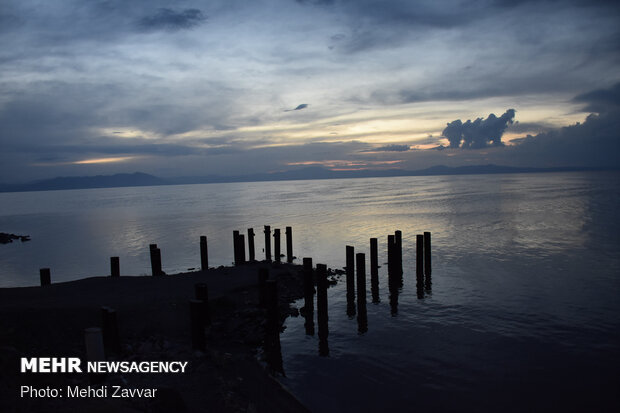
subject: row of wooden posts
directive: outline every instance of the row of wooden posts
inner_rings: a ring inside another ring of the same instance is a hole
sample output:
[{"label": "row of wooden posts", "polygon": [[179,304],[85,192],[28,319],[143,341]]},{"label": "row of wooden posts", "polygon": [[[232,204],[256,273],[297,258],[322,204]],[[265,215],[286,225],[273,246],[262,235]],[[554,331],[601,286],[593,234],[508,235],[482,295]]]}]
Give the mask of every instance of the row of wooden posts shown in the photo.
[{"label": "row of wooden posts", "polygon": [[[245,248],[245,235],[240,233],[238,230],[233,231],[233,237],[234,265],[241,265],[247,262],[251,262],[255,261],[254,229],[250,227],[247,231],[248,245],[248,258],[246,261]],[[166,275],[162,268],[161,249],[155,244],[150,244],[149,246],[151,269],[152,276]],[[207,236],[200,236],[200,249],[201,269],[206,271],[209,267]],[[291,263],[295,258],[293,254],[292,227],[287,226],[285,230],[286,238],[286,254],[287,262]],[[264,226],[265,242],[265,261],[271,261],[271,226]],[[273,229],[274,247],[274,261],[281,262],[282,255],[280,251],[280,229]],[[117,255],[110,258],[110,273],[111,277],[120,277],[120,259]],[[40,268],[40,285],[45,286],[51,284],[51,270],[48,268]]]},{"label": "row of wooden posts", "polygon": [[[314,288],[316,284],[316,304],[320,355],[329,355],[327,342],[328,333],[327,270],[326,264],[317,264],[313,271],[312,258],[303,258],[304,313],[307,334],[314,335]],[[265,339],[265,348],[269,364],[281,368],[281,356],[279,338],[280,324],[278,302],[277,281],[269,278],[269,270],[261,267],[258,271],[259,305],[267,309],[267,325]],[[94,360],[101,359],[104,352],[118,353],[121,349],[115,310],[102,306],[102,327],[85,329],[85,333],[88,358]],[[355,253],[354,246],[346,246],[346,267],[347,301],[354,297],[354,284],[357,284],[357,308],[359,331],[364,333],[367,329],[366,308],[366,266],[364,253]],[[191,327],[192,347],[197,350],[204,350],[206,346],[205,328],[211,323],[208,298],[208,288],[206,283],[197,283],[195,287],[195,298],[189,300]],[[398,231],[387,237],[388,269],[390,292],[397,287],[393,279],[399,279],[402,287],[402,231]],[[431,235],[429,231],[416,236],[416,271],[418,289],[423,285],[424,275],[430,283],[431,267]],[[373,299],[378,290],[378,238],[370,238],[370,268]],[[239,265],[245,262],[245,244],[243,235],[234,230],[233,237],[235,264]],[[164,274],[161,268],[161,252],[155,243],[149,246],[153,275],[160,275]],[[203,269],[208,268],[207,240],[205,236],[200,236],[201,265]],[[267,261],[271,259],[270,242],[270,227],[265,225],[265,252]],[[120,277],[119,257],[111,257],[111,277]],[[292,228],[287,226],[287,259],[292,261]],[[254,260],[253,229],[248,229],[249,261]],[[50,284],[50,270],[44,267],[41,271],[41,285]],[[279,261],[279,230],[274,230],[276,260]]]}]

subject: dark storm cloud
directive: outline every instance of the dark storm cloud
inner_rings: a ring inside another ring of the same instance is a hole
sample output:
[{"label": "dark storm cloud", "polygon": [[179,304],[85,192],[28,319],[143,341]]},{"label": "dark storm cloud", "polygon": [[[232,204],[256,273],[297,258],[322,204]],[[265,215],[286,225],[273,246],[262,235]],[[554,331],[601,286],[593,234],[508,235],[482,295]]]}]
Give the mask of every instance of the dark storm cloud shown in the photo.
[{"label": "dark storm cloud", "polygon": [[203,23],[206,19],[206,18],[200,9],[186,9],[182,11],[177,11],[167,8],[161,8],[153,14],[139,19],[138,26],[142,29],[147,31],[158,30],[164,30],[173,31],[192,28]]},{"label": "dark storm cloud", "polygon": [[617,83],[609,89],[600,89],[592,91],[576,96],[572,101],[585,104],[584,111],[599,113],[606,113],[612,111],[618,111],[620,108],[620,83]]},{"label": "dark storm cloud", "polygon": [[490,114],[486,119],[478,118],[474,121],[468,120],[464,123],[459,119],[447,124],[447,127],[443,130],[442,135],[450,141],[450,148],[456,148],[477,149],[484,148],[488,146],[502,146],[501,138],[508,125],[513,123],[515,113],[515,109],[509,109],[498,118],[494,114]]},{"label": "dark storm cloud", "polygon": [[521,133],[532,132],[537,133],[546,132],[556,128],[552,125],[544,122],[522,122],[516,121],[507,127],[506,131],[514,133]]},{"label": "dark storm cloud", "polygon": [[620,141],[618,134],[620,127],[620,110],[615,110],[598,115],[590,114],[584,122],[533,136],[529,135],[521,140],[518,145],[505,148],[499,160],[511,162],[516,161],[525,166],[580,166],[620,168]]}]

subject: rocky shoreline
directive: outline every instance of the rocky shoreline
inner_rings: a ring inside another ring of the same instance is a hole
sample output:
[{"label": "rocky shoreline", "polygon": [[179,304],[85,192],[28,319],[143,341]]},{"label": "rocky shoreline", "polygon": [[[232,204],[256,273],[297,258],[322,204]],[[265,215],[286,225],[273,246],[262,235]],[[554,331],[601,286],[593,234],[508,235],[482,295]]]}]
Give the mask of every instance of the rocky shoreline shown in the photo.
[{"label": "rocky shoreline", "polygon": [[[278,374],[256,355],[264,340],[266,311],[258,306],[258,268],[268,268],[271,279],[277,279],[281,324],[287,316],[300,314],[289,304],[303,296],[301,267],[294,264],[253,263],[236,267],[225,267],[175,275],[154,277],[97,277],[39,287],[11,288],[0,289],[0,369],[3,373],[0,382],[0,411],[58,411],[195,412],[209,411],[226,412],[308,411],[274,379]],[[118,354],[107,355],[108,360],[133,361],[183,360],[189,363],[185,374],[161,374],[119,373],[106,375],[102,385],[141,389],[157,389],[157,397],[101,398],[20,398],[20,387],[26,385],[34,388],[78,386],[82,389],[92,384],[88,374],[36,374],[19,372],[21,357],[85,357],[84,332],[85,328],[101,326],[101,306],[113,308],[117,311],[121,348]],[[205,351],[192,351],[189,304],[196,283],[208,283],[212,324],[206,329],[207,347]]]}]

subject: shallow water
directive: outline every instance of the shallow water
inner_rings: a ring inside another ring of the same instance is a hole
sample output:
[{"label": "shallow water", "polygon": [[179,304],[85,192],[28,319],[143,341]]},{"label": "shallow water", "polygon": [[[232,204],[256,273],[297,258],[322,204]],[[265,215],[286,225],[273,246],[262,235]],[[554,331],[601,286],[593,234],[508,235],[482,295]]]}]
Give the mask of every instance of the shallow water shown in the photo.
[{"label": "shallow water", "polygon": [[[618,402],[615,392],[620,364],[620,277],[620,220],[615,213],[620,202],[620,175],[611,172],[384,178],[126,188],[1,194],[0,231],[31,235],[33,241],[0,246],[0,286],[38,285],[38,268],[51,267],[53,282],[109,273],[109,256],[120,255],[122,274],[150,274],[148,244],[157,243],[162,250],[163,270],[172,273],[199,266],[198,236],[208,235],[210,265],[226,265],[232,262],[232,230],[253,227],[256,233],[257,257],[262,258],[263,224],[278,228],[293,226],[294,254],[334,268],[344,267],[346,244],[368,255],[370,237],[379,237],[379,263],[386,262],[386,237],[397,229],[403,232],[403,286],[398,295],[397,313],[392,315],[395,296],[389,292],[386,265],[380,269],[380,303],[371,303],[370,280],[367,284],[368,331],[360,335],[356,318],[348,318],[344,281],[329,290],[329,357],[318,356],[318,337],[306,335],[302,317],[290,319],[281,337],[285,375],[282,381],[315,411],[362,411],[427,409],[445,411],[599,410]],[[432,290],[419,299],[415,285],[415,235],[431,230],[433,242]]]}]

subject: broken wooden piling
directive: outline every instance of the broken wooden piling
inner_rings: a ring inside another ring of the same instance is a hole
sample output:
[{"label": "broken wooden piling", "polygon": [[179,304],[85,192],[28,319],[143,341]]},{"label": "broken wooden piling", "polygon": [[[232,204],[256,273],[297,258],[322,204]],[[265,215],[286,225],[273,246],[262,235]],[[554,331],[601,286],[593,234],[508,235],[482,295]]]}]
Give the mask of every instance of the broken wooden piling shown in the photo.
[{"label": "broken wooden piling", "polygon": [[356,253],[357,287],[357,309],[358,331],[359,333],[363,333],[367,332],[368,328],[366,304],[366,282],[365,259],[365,253]]},{"label": "broken wooden piling", "polygon": [[202,271],[206,271],[208,268],[208,250],[207,237],[205,236],[200,236],[200,249],[201,267]]},{"label": "broken wooden piling", "polygon": [[280,262],[281,261],[280,242],[280,229],[274,229],[274,236],[273,234],[274,240],[274,258],[276,262]]},{"label": "broken wooden piling", "polygon": [[120,257],[116,256],[114,257],[110,257],[110,265],[111,269],[110,271],[111,277],[115,278],[120,276],[120,265],[119,258]]},{"label": "broken wooden piling", "polygon": [[292,232],[292,228],[291,226],[287,226],[285,230],[286,236],[287,261],[288,263],[292,263],[293,259],[293,253]]},{"label": "broken wooden piling", "polygon": [[46,286],[51,284],[51,273],[50,268],[41,268],[40,271],[40,285],[42,286]]},{"label": "broken wooden piling", "polygon": [[251,262],[255,261],[255,249],[254,238],[255,236],[253,228],[248,228],[247,230],[248,244],[248,260]]},{"label": "broken wooden piling", "polygon": [[163,274],[162,268],[161,255],[161,250],[157,246],[157,244],[149,244],[150,253],[151,267],[153,276],[159,276]]},{"label": "broken wooden piling", "polygon": [[265,246],[264,251],[265,249],[265,260],[267,261],[271,261],[271,230],[269,225],[265,225],[264,228]]}]

